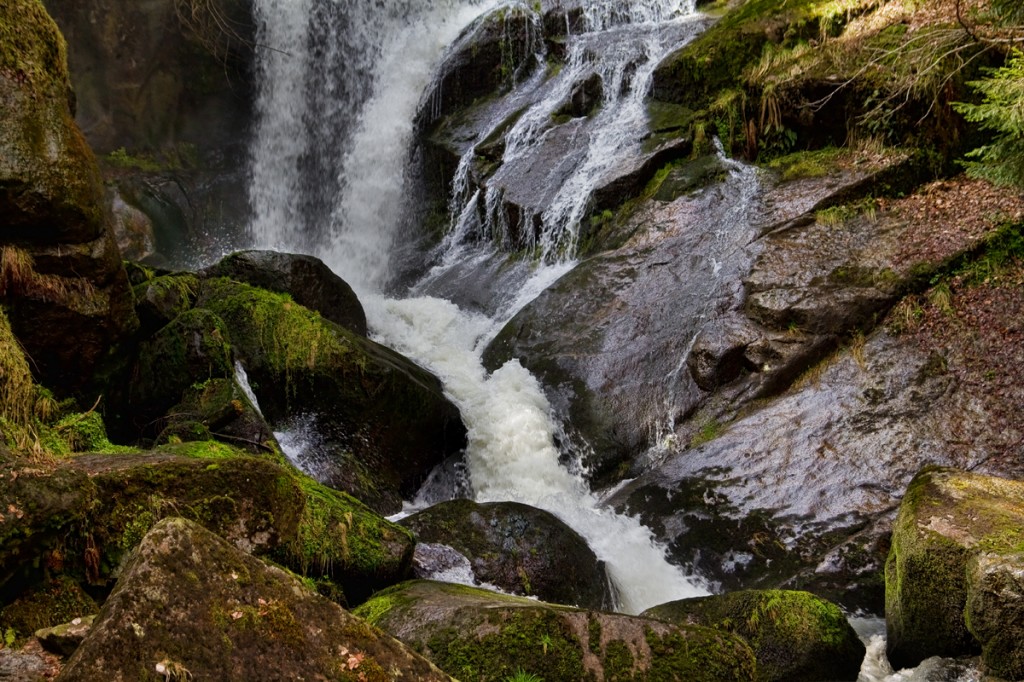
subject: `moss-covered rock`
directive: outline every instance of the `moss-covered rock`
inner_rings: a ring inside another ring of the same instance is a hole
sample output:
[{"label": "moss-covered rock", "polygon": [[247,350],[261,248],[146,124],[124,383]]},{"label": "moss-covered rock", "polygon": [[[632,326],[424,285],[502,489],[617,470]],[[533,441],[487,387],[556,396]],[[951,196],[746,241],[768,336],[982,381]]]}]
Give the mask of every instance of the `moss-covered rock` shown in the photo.
[{"label": "moss-covered rock", "polygon": [[535,596],[545,601],[611,611],[616,605],[605,568],[581,536],[552,514],[520,503],[504,502],[480,504],[467,500],[457,500],[438,504],[404,519],[399,523],[413,530],[419,542],[447,544],[469,559],[475,578],[513,594]]},{"label": "moss-covered rock", "polygon": [[406,647],[310,591],[298,579],[243,553],[198,525],[177,517],[163,520],[147,534],[97,618],[90,632],[57,679],[81,682],[117,679],[151,680],[191,678],[225,680],[315,679],[384,681],[402,679],[437,681],[450,679]]},{"label": "moss-covered rock", "polygon": [[110,227],[105,196],[96,161],[75,124],[64,39],[39,0],[18,0],[5,4],[0,15],[0,117],[5,121],[0,130],[0,212],[6,217],[0,234],[4,263],[0,297],[8,306],[13,328],[34,361],[34,370],[47,384],[69,393],[83,388],[111,345],[135,327],[128,289]]},{"label": "moss-covered rock", "polygon": [[404,357],[331,322],[294,302],[288,295],[270,292],[221,277],[204,281],[197,306],[216,314],[227,326],[233,352],[244,365],[264,415],[275,426],[299,415],[312,418],[323,437],[331,459],[317,475],[320,481],[351,493],[378,511],[390,513],[400,510],[403,497],[411,497],[436,465],[465,445],[465,430],[457,408],[444,396],[439,379]]},{"label": "moss-covered rock", "polygon": [[166,425],[157,437],[158,443],[217,440],[234,445],[255,454],[275,452],[275,438],[271,429],[236,381],[228,378],[214,378],[195,384],[185,390],[181,402],[168,410],[165,419]]},{"label": "moss-covered rock", "polygon": [[79,646],[91,628],[96,616],[92,615],[77,617],[68,622],[51,627],[41,629],[36,631],[35,635],[44,649],[61,656],[70,656]]},{"label": "moss-covered rock", "polygon": [[582,680],[683,680],[696,681],[754,680],[754,658],[748,646],[734,635],[696,626],[675,626],[649,619],[560,607],[464,586],[415,580],[384,591],[356,610],[356,614],[364,617],[426,655],[441,668],[459,679],[504,680],[518,671],[534,674],[548,682],[578,682]]},{"label": "moss-covered rock", "polygon": [[230,255],[203,271],[205,277],[224,277],[266,290],[289,295],[297,303],[319,314],[324,318],[362,336],[366,336],[367,328],[365,313],[356,295],[347,282],[330,270],[322,261],[315,257],[266,251],[242,251]]},{"label": "moss-covered rock", "polygon": [[794,682],[824,680],[857,680],[866,649],[839,608],[833,604],[806,592],[774,590],[755,591],[751,590],[678,601],[648,609],[641,615],[677,624],[701,625],[734,633],[749,642],[757,660],[757,679],[763,682]]},{"label": "moss-covered rock", "polygon": [[77,582],[64,576],[33,586],[25,591],[15,600],[0,611],[0,633],[5,633],[12,629],[16,637],[21,638],[31,636],[38,630],[64,624],[74,619],[96,613],[99,607]]},{"label": "moss-covered rock", "polygon": [[982,645],[982,658],[987,672],[995,677],[1010,680],[1024,680],[1024,570],[1024,548],[1018,547],[1008,553],[983,553],[973,558],[968,567],[968,590],[965,619],[968,630]]},{"label": "moss-covered rock", "polygon": [[140,321],[143,334],[151,334],[170,323],[181,314],[189,310],[195,302],[199,287],[197,278],[188,272],[154,277],[134,286],[135,309]]},{"label": "moss-covered rock", "polygon": [[[892,545],[886,565],[886,611],[889,658],[896,667],[909,667],[928,657],[973,654],[982,649],[995,665],[1004,670],[1014,669],[1021,655],[1020,639],[1006,640],[1010,633],[1003,629],[1003,620],[995,629],[979,607],[990,605],[993,586],[1004,583],[1006,566],[1021,570],[1017,558],[1024,550],[1024,483],[945,468],[926,467],[910,482],[893,529]],[[1009,599],[997,610],[1007,615],[1020,607],[1019,600]],[[973,596],[973,607],[965,613],[969,596]]]}]

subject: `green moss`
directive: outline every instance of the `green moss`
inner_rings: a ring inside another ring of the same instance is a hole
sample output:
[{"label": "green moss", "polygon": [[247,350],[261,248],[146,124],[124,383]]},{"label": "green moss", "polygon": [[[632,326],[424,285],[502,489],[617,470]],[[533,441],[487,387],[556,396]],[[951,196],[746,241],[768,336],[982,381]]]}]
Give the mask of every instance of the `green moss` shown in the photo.
[{"label": "green moss", "polygon": [[70,621],[75,618],[96,613],[99,608],[94,600],[86,594],[76,582],[65,576],[39,585],[29,590],[0,611],[0,632],[12,631],[19,639],[30,636],[38,629],[56,626]]},{"label": "green moss", "polygon": [[623,641],[613,640],[608,643],[601,658],[605,682],[624,682],[636,679],[635,673],[636,661],[628,646]]},{"label": "green moss", "polygon": [[753,653],[741,640],[726,634],[700,628],[692,628],[686,631],[659,635],[649,628],[645,637],[653,656],[647,678],[650,682],[676,680],[755,680],[755,661]]},{"label": "green moss", "polygon": [[69,89],[66,44],[56,24],[48,14],[40,0],[8,0],[0,17],[0,71],[9,77],[28,80],[39,91],[50,93],[59,92],[63,94]]},{"label": "green moss", "polygon": [[783,181],[790,181],[798,179],[820,177],[827,175],[835,168],[838,161],[850,152],[833,147],[827,147],[823,149],[797,152],[776,158],[767,164],[769,168],[779,170]]},{"label": "green moss", "polygon": [[497,631],[478,638],[468,637],[457,628],[445,628],[436,632],[427,642],[433,660],[442,670],[459,679],[486,680],[500,680],[521,671],[556,680],[585,680],[589,677],[583,665],[581,643],[554,611],[531,610],[504,612],[495,616],[493,625]]}]

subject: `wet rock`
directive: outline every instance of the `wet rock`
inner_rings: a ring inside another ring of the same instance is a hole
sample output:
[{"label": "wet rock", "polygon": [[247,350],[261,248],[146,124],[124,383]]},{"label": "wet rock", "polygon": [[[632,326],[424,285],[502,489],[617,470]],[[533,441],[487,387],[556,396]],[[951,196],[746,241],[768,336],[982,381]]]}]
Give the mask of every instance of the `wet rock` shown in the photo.
[{"label": "wet rock", "polygon": [[420,542],[447,544],[468,558],[475,578],[510,593],[537,597],[545,601],[589,608],[611,610],[615,604],[604,567],[582,537],[550,513],[518,503],[506,502],[480,504],[467,500],[457,500],[438,504],[402,520],[401,524],[412,530]]},{"label": "wet rock", "polygon": [[[1011,673],[1011,679],[1020,675],[1020,639],[1007,639],[1012,633],[989,619],[997,613],[1008,616],[1021,605],[1010,593],[996,598],[993,589],[1012,587],[1020,570],[1017,530],[1024,521],[1024,483],[946,468],[930,467],[923,469],[909,485],[893,529],[892,548],[886,564],[886,608],[888,657],[895,667],[910,667],[930,656],[955,656],[982,652],[985,663],[1000,675]],[[982,612],[984,606],[994,607],[991,611]]]},{"label": "wet rock", "polygon": [[603,79],[596,72],[576,86],[571,93],[567,102],[555,112],[554,116],[584,117],[592,115],[600,105],[603,95]]},{"label": "wet rock", "polygon": [[94,157],[73,120],[72,101],[64,40],[39,0],[19,0],[6,8],[8,28],[0,32],[0,112],[7,123],[0,132],[0,210],[6,217],[0,240],[6,268],[1,294],[16,335],[32,358],[35,374],[44,383],[65,394],[84,389],[113,343],[124,337],[137,323],[132,313],[127,283],[110,227],[103,187]]},{"label": "wet rock", "polygon": [[274,452],[275,437],[271,429],[235,379],[210,379],[186,389],[181,403],[170,408],[165,417],[166,425],[157,437],[158,443],[198,441],[214,439],[231,444],[255,454]]},{"label": "wet rock", "polygon": [[84,617],[76,618],[69,622],[53,627],[39,630],[34,634],[44,649],[52,653],[66,657],[72,655],[90,631],[96,616],[92,614]]},{"label": "wet rock", "polygon": [[52,679],[61,667],[56,657],[43,651],[37,642],[31,641],[20,649],[6,648],[0,650],[0,680],[7,682],[44,682]]},{"label": "wet rock", "polygon": [[783,586],[811,590],[851,608],[880,612],[883,600],[881,570],[888,548],[887,538],[892,514],[912,476],[929,461],[967,467],[982,461],[984,452],[954,452],[948,444],[986,419],[973,399],[959,391],[951,374],[922,372],[931,364],[928,355],[881,331],[868,338],[861,350],[841,354],[789,390],[785,395],[727,423],[709,421],[701,431],[702,442],[666,454],[660,463],[615,494],[608,502],[620,510],[637,515],[667,545],[674,559],[730,589]]},{"label": "wet rock", "polygon": [[835,605],[806,592],[769,590],[765,591],[742,591],[672,602],[649,609],[640,615],[678,624],[700,625],[723,630],[740,636],[750,644],[757,661],[757,679],[765,681],[792,682],[825,680],[857,680],[865,652],[864,646],[840,609]]},{"label": "wet rock", "polygon": [[393,513],[400,510],[402,497],[411,498],[432,468],[463,447],[466,435],[458,410],[443,394],[439,380],[404,357],[328,321],[284,296],[222,278],[205,280],[197,306],[224,321],[232,351],[243,364],[265,417],[274,428],[302,415],[313,422],[331,456],[316,476],[331,486],[351,493],[378,511]]},{"label": "wet rock", "polygon": [[71,464],[75,470],[87,472],[102,501],[95,506],[89,543],[103,560],[97,564],[94,582],[106,582],[112,577],[108,574],[156,522],[169,515],[180,515],[198,522],[245,551],[271,557],[302,575],[330,580],[343,590],[350,603],[359,603],[374,591],[408,578],[414,543],[410,532],[381,518],[352,497],[323,486],[266,456],[252,457],[239,450],[213,441],[163,446],[150,453],[135,455],[86,455],[75,458]]},{"label": "wet rock", "polygon": [[512,5],[502,7],[485,14],[470,25],[448,49],[430,90],[426,94],[418,116],[421,125],[427,126],[480,98],[507,90],[518,81],[526,79],[539,63],[534,56],[539,52],[541,32],[539,15],[524,5]]},{"label": "wet rock", "polygon": [[537,675],[550,682],[573,682],[593,676],[604,679],[723,681],[755,679],[753,654],[745,643],[733,635],[697,626],[675,626],[653,620],[600,612],[576,610],[462,586],[416,580],[389,589],[359,608],[355,612],[409,645],[419,649],[442,669],[463,679],[503,680],[520,670]]},{"label": "wet rock", "polygon": [[366,318],[362,306],[350,286],[318,259],[310,256],[287,254],[270,251],[244,251],[229,255],[215,265],[205,269],[202,273],[204,277],[225,277],[266,290],[290,295],[295,302],[320,314],[325,318],[362,336],[366,336]]},{"label": "wet rock", "polygon": [[140,544],[85,640],[68,662],[58,679],[79,681],[121,679],[143,679],[157,674],[223,680],[268,680],[367,675],[380,680],[412,679],[439,680],[450,679],[409,649],[307,589],[297,578],[243,553],[200,526],[178,517],[157,523]]},{"label": "wet rock", "polygon": [[114,190],[112,198],[113,229],[118,248],[123,258],[133,260],[141,260],[155,253],[156,249],[156,238],[152,220],[141,210],[125,202],[120,193]]}]

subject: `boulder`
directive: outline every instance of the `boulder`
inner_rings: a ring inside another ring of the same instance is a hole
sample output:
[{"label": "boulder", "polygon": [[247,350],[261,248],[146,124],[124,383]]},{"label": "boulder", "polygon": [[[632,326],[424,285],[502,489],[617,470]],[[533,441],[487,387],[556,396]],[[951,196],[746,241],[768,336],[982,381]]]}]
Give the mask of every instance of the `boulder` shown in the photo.
[{"label": "boulder", "polygon": [[16,335],[33,360],[34,371],[41,381],[65,394],[83,390],[112,345],[138,324],[131,310],[130,294],[113,235],[101,178],[92,153],[73,120],[73,106],[64,39],[39,0],[18,0],[5,6],[0,26],[0,116],[6,123],[0,131],[0,212],[6,217],[0,238],[4,265],[0,293]]},{"label": "boulder", "polygon": [[190,273],[178,273],[150,277],[132,287],[135,301],[135,309],[141,324],[141,332],[147,336],[153,334],[172,322],[181,314],[192,308],[198,295],[199,285],[198,279]]},{"label": "boulder", "polygon": [[718,682],[755,679],[753,654],[747,645],[735,635],[697,626],[676,626],[649,619],[562,607],[458,585],[415,580],[388,589],[357,609],[356,613],[421,652],[446,672],[463,680],[502,681],[519,672],[535,675],[548,682],[577,682],[585,679],[626,680],[678,680]]},{"label": "boulder", "polygon": [[640,615],[682,625],[699,625],[723,630],[740,636],[750,644],[757,661],[757,679],[764,682],[815,682],[819,680],[857,680],[865,652],[864,646],[840,609],[835,605],[807,592],[772,590],[759,591],[742,591],[678,601],[654,607]]},{"label": "boulder", "polygon": [[37,630],[55,627],[77,618],[84,617],[95,613],[98,609],[97,603],[82,588],[79,584],[67,576],[61,576],[29,587],[21,591],[18,597],[0,610],[0,632],[8,633],[13,632],[15,637],[22,638],[32,636]]},{"label": "boulder", "polygon": [[35,636],[39,641],[43,648],[50,652],[67,658],[76,650],[90,630],[96,616],[92,614],[84,617],[77,617],[70,621],[53,627],[45,628],[36,631]]},{"label": "boulder", "polygon": [[616,602],[604,566],[581,536],[549,512],[515,502],[475,503],[468,499],[441,503],[403,519],[400,523],[413,531],[419,542],[445,544],[455,549],[469,560],[476,581],[497,587],[509,593],[536,597],[545,601],[596,609],[612,610]]},{"label": "boulder", "polygon": [[224,277],[266,290],[289,295],[297,303],[320,314],[324,318],[362,336],[366,336],[367,330],[366,318],[361,304],[350,286],[316,257],[281,253],[270,251],[242,251],[230,255],[202,272],[204,277]]},{"label": "boulder", "polygon": [[207,380],[193,385],[186,389],[181,402],[168,410],[165,419],[166,425],[157,437],[158,442],[219,440],[256,454],[275,452],[275,437],[271,429],[236,380],[220,378]]},{"label": "boulder", "polygon": [[354,495],[378,511],[394,513],[401,509],[401,499],[412,497],[432,468],[465,446],[465,431],[458,409],[444,396],[439,379],[404,357],[331,322],[292,301],[288,295],[272,293],[220,277],[204,281],[197,306],[223,319],[228,332],[232,351],[245,368],[264,415],[274,427],[301,415],[315,422],[332,459],[315,475],[323,482]]},{"label": "boulder", "polygon": [[1004,621],[1022,608],[1019,593],[1012,592],[1022,570],[1019,530],[1024,523],[1024,486],[1022,482],[939,467],[926,467],[910,482],[893,529],[892,546],[886,565],[886,608],[888,657],[895,667],[910,667],[931,656],[958,656],[982,652],[984,663],[997,675],[1015,679],[1024,678],[1024,653],[1013,620]]},{"label": "boulder", "polygon": [[411,650],[309,590],[298,578],[247,555],[200,526],[180,518],[168,518],[156,525],[143,539],[84,641],[68,661],[58,680],[78,681],[151,678],[239,680],[310,679],[445,680],[449,678]]}]

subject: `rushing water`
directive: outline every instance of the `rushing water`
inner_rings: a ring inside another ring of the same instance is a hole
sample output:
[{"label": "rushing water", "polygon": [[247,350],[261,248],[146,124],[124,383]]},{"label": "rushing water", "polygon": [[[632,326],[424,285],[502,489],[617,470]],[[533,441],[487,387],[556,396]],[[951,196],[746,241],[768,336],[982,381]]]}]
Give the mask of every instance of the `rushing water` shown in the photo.
[{"label": "rushing water", "polygon": [[[434,298],[387,299],[380,294],[387,282],[390,251],[407,212],[405,184],[415,112],[444,49],[472,19],[498,3],[486,0],[421,4],[392,0],[374,3],[373,8],[337,13],[329,0],[261,0],[259,43],[266,46],[261,65],[260,115],[252,164],[253,242],[260,247],[315,253],[360,292],[374,336],[433,370],[443,381],[447,393],[460,408],[470,436],[466,456],[470,487],[479,501],[517,500],[552,511],[588,539],[598,556],[607,563],[624,611],[635,612],[664,601],[706,593],[704,589],[665,560],[664,554],[641,524],[602,508],[581,476],[562,466],[554,435],[559,428],[540,384],[515,361],[490,374],[481,365],[481,349],[507,319],[571,266],[571,249],[531,270],[493,318],[467,313],[448,301]],[[624,121],[636,121],[644,79],[635,77],[633,89],[622,87],[620,75],[627,60],[650,69],[666,48],[652,37],[605,76],[616,81],[605,107],[608,124],[598,127],[592,138],[621,141],[604,143],[601,163],[613,163],[616,151],[627,148]],[[586,4],[586,27],[594,32],[630,23],[664,21],[693,9],[687,2],[666,0],[631,3],[626,14],[617,9],[622,3],[594,0]],[[558,208],[547,221],[548,240],[573,232],[579,210]],[[576,198],[599,162],[585,158],[562,193]],[[529,147],[530,134],[516,130],[516,146]],[[536,116],[549,116],[543,102]],[[338,83],[352,76],[356,83]]]}]

